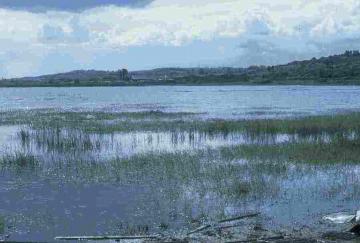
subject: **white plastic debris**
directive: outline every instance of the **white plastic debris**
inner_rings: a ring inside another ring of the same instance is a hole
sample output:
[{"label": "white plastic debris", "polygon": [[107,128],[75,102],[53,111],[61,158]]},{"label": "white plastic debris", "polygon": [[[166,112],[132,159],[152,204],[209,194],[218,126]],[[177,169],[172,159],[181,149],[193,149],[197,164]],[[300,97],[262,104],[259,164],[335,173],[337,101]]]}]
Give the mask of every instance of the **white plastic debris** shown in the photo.
[{"label": "white plastic debris", "polygon": [[359,209],[356,213],[356,215],[355,219],[356,223],[360,223],[360,211]]},{"label": "white plastic debris", "polygon": [[356,215],[347,213],[346,212],[342,212],[330,214],[323,217],[324,220],[327,220],[337,224],[340,224],[349,223],[356,219],[358,216],[360,221],[360,210],[359,212],[358,210],[359,214],[357,213]]}]

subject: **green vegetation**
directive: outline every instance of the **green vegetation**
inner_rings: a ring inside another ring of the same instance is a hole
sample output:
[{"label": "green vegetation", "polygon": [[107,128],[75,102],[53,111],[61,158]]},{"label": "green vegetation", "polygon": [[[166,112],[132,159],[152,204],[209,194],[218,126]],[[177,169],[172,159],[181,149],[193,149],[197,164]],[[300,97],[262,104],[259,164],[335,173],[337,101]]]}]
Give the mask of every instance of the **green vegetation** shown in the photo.
[{"label": "green vegetation", "polygon": [[302,61],[296,61],[285,65],[271,66],[266,67],[262,66],[259,67],[255,66],[247,69],[241,74],[235,73],[230,69],[227,73],[216,75],[194,76],[186,76],[176,79],[177,83],[196,84],[208,83],[211,84],[247,84],[251,85],[262,84],[305,85],[360,85],[360,51],[348,51],[341,55],[336,55],[327,57],[323,57],[318,59],[314,58],[310,60]]},{"label": "green vegetation", "polygon": [[[199,119],[199,114],[191,113],[167,113],[158,111],[140,112],[113,113],[99,112],[70,112],[51,110],[34,110],[28,111],[4,112],[0,114],[0,125],[29,125],[34,129],[57,129],[68,128],[81,130],[82,132],[95,133],[102,133],[125,132],[138,131],[169,132],[173,131],[184,132],[200,132],[208,134],[218,134],[220,133],[224,135],[236,132],[244,133],[248,138],[261,139],[263,136],[268,137],[282,134],[295,135],[299,137],[320,137],[326,135],[346,137],[352,135],[358,135],[360,131],[360,113],[350,113],[334,115],[308,116],[290,119],[273,119],[243,120]],[[25,140],[28,135],[24,132],[19,135]]]},{"label": "green vegetation", "polygon": [[[6,175],[18,179],[20,184],[26,186],[27,182],[50,183],[65,185],[107,186],[116,188],[116,192],[135,193],[137,206],[167,214],[175,215],[191,226],[193,220],[212,222],[229,217],[225,213],[226,208],[248,209],[247,205],[267,205],[280,202],[278,208],[285,207],[280,203],[298,199],[318,205],[319,200],[345,197],[353,200],[357,203],[360,190],[360,179],[355,168],[360,162],[360,113],[353,113],[282,119],[244,120],[223,120],[205,119],[197,114],[189,113],[166,113],[158,111],[131,113],[77,112],[54,110],[32,110],[32,111],[1,112],[0,125],[17,125],[17,132],[8,141],[6,153],[0,154],[0,171]],[[141,214],[139,222],[125,217],[128,222],[122,226],[109,222],[111,231],[124,233],[153,232],[153,223],[163,230],[173,230],[174,216],[153,218],[144,222]],[[36,214],[27,220],[39,224],[45,221]],[[171,140],[161,143],[163,134],[170,134]],[[220,143],[232,136],[234,136],[233,143]],[[195,146],[208,141],[214,146]],[[22,218],[19,223],[7,220],[13,224],[25,224]],[[137,149],[143,145],[151,150]],[[177,145],[182,143],[187,145],[178,149]],[[193,209],[199,210],[193,215]],[[139,224],[147,226],[138,228]],[[139,134],[146,134],[142,138]]]},{"label": "green vegetation", "polygon": [[14,167],[18,169],[30,168],[33,169],[38,165],[38,162],[35,156],[31,154],[26,154],[18,152],[12,155],[3,155],[2,159],[1,160],[1,165],[6,168],[7,167]]},{"label": "green vegetation", "polygon": [[249,160],[253,160],[269,161],[270,164],[272,161],[295,162],[300,162],[316,164],[323,163],[327,164],[336,163],[360,163],[360,140],[347,140],[337,141],[336,140],[327,143],[323,142],[310,142],[290,143],[271,145],[245,145],[221,148],[221,155],[227,159],[232,159],[245,158]]},{"label": "green vegetation", "polygon": [[[29,153],[31,146],[35,147],[43,153],[51,153],[70,154],[73,161],[79,160],[83,167],[87,159],[93,161],[88,164],[100,165],[90,157],[82,157],[81,154],[88,154],[96,151],[100,152],[108,146],[112,146],[106,138],[114,133],[151,132],[170,132],[174,138],[184,136],[185,131],[190,143],[194,138],[194,134],[199,133],[210,138],[214,136],[227,137],[234,133],[242,135],[245,143],[243,144],[183,152],[179,154],[171,152],[156,154],[135,155],[129,158],[116,158],[115,163],[111,158],[107,159],[110,165],[118,168],[112,171],[125,171],[122,166],[127,165],[135,172],[144,170],[136,166],[149,166],[163,171],[162,178],[166,175],[175,175],[167,170],[169,165],[174,171],[190,173],[186,176],[178,174],[183,178],[194,178],[191,174],[194,170],[199,171],[200,162],[205,158],[209,160],[229,161],[245,159],[249,160],[295,162],[360,162],[360,113],[354,113],[285,119],[243,120],[208,120],[198,119],[196,114],[188,113],[165,113],[157,111],[134,113],[68,112],[49,110],[40,110],[28,112],[6,112],[2,114],[1,124],[14,125],[22,125],[17,136],[24,150],[12,156],[6,155],[2,157],[2,163],[5,167],[10,166],[33,168],[40,164],[39,158]],[[282,142],[277,142],[278,136],[287,138]],[[69,160],[62,164],[70,164]]]},{"label": "green vegetation", "polygon": [[106,132],[107,131],[116,131],[125,130],[130,127],[129,123],[135,122],[134,129],[143,124],[136,124],[136,121],[141,121],[144,125],[149,121],[149,127],[153,127],[157,126],[160,130],[162,126],[153,123],[164,121],[164,122],[178,120],[188,117],[190,118],[198,114],[181,112],[177,113],[169,113],[158,111],[130,112],[115,113],[107,112],[84,112],[62,111],[47,109],[38,109],[40,110],[22,111],[0,112],[0,125],[31,125],[35,127],[65,127],[80,128],[83,130]]},{"label": "green vegetation", "polygon": [[360,51],[347,51],[343,54],[302,61],[295,61],[285,65],[269,66],[253,66],[246,68],[232,68],[228,67],[216,68],[166,68],[143,71],[139,71],[129,72],[125,69],[117,71],[97,71],[93,70],[83,71],[75,71],[67,73],[49,75],[31,78],[9,79],[0,81],[0,87],[44,87],[101,86],[133,86],[156,85],[231,85],[235,84],[244,85],[262,85],[266,84],[271,85],[360,85]]},{"label": "green vegetation", "polygon": [[5,220],[3,216],[1,214],[0,217],[0,236],[4,234],[5,232]]}]

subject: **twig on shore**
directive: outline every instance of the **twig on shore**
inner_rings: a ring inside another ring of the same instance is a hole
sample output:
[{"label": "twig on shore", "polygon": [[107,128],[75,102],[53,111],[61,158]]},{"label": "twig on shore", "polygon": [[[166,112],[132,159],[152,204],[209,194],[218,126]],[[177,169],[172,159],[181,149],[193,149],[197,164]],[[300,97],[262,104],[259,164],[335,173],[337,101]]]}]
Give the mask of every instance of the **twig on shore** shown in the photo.
[{"label": "twig on shore", "polygon": [[243,225],[241,224],[233,224],[231,225],[222,225],[215,227],[218,229],[226,229],[231,228],[240,227]]},{"label": "twig on shore", "polygon": [[189,232],[187,235],[193,234],[198,232],[202,231],[211,227],[211,225],[203,225],[205,226],[198,227],[198,228],[194,230]]},{"label": "twig on shore", "polygon": [[265,242],[278,240],[282,240],[286,237],[282,236],[272,236],[274,237],[261,238],[257,238],[242,240],[227,241],[226,243],[238,243],[255,242]]},{"label": "twig on shore", "polygon": [[258,216],[261,213],[251,213],[253,214],[248,214],[235,217],[231,218],[225,219],[218,221],[218,223],[221,223],[234,221],[246,218],[250,218]]}]

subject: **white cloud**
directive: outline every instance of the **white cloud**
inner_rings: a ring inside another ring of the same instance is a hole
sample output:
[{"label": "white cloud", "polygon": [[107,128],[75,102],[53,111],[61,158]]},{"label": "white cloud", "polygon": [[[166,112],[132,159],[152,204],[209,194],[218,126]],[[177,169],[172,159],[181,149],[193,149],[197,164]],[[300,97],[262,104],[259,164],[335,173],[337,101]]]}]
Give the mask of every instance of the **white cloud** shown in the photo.
[{"label": "white cloud", "polygon": [[89,44],[109,46],[133,46],[150,44],[179,45],[195,40],[210,40],[217,37],[240,37],[247,33],[264,35],[293,34],[297,26],[305,22],[312,24],[310,35],[315,36],[333,34],[341,30],[347,30],[341,27],[346,23],[348,29],[359,29],[360,24],[358,16],[359,1],[351,0],[344,1],[332,0],[317,0],[313,1],[297,0],[290,1],[286,0],[278,0],[270,3],[264,0],[229,0],[225,1],[193,0],[172,1],[157,0],[145,8],[139,9],[134,9],[111,6],[95,8],[79,13],[61,12],[33,13],[22,11],[0,10],[0,30],[2,34],[1,38],[8,38],[32,43],[48,41],[53,44],[73,42],[85,42]]},{"label": "white cloud", "polygon": [[32,48],[44,53],[48,50],[66,46],[73,48],[80,45],[85,48],[121,49],[147,45],[168,46],[179,46],[196,41],[210,41],[217,38],[237,38],[245,41],[254,37],[257,41],[265,40],[270,41],[278,50],[282,46],[281,42],[275,42],[283,39],[307,42],[313,48],[312,42],[322,40],[339,42],[343,37],[350,38],[360,37],[360,0],[276,0],[270,1],[262,0],[156,0],[144,8],[137,9],[114,6],[99,7],[81,12],[67,12],[53,11],[37,13],[31,12],[0,9],[0,41],[7,44],[0,45],[0,57],[13,42],[18,44],[17,52],[28,52]]}]

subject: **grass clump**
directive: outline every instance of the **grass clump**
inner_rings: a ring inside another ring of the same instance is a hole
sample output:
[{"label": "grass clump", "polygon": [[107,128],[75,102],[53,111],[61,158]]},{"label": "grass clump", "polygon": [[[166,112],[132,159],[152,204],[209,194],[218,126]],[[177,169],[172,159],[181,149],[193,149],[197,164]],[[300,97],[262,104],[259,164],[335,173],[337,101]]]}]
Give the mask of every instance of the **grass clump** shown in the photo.
[{"label": "grass clump", "polygon": [[5,219],[1,214],[0,216],[0,235],[3,235],[5,232]]},{"label": "grass clump", "polygon": [[[121,132],[144,131],[173,131],[202,132],[210,134],[228,134],[234,132],[244,133],[249,138],[254,139],[266,136],[273,136],[279,134],[287,134],[305,138],[310,137],[321,137],[325,135],[335,136],[346,136],[353,134],[359,136],[360,132],[360,113],[356,112],[344,114],[302,117],[283,119],[232,120],[210,119],[198,119],[194,113],[168,113],[160,111],[124,112],[120,113],[106,112],[86,112],[46,110],[27,111],[5,112],[1,113],[0,124],[25,124],[37,129],[44,129],[49,128],[56,129],[60,128],[75,129],[90,133],[108,133]],[[26,134],[22,134],[23,139],[26,139]]]},{"label": "grass clump", "polygon": [[317,142],[309,143],[305,142],[295,143],[271,144],[263,145],[242,145],[230,147],[224,147],[220,149],[222,156],[227,159],[245,158],[250,160],[271,161],[303,162],[310,163],[337,163],[341,162],[346,163],[350,162],[353,163],[360,163],[360,140],[348,140],[336,141],[336,140],[328,143],[322,142]]},{"label": "grass clump", "polygon": [[33,155],[29,153],[15,152],[17,153],[4,155],[0,160],[0,164],[2,167],[9,168],[28,169],[35,169],[39,164],[39,162],[37,158]]},{"label": "grass clump", "polygon": [[141,181],[145,180],[154,181],[154,179],[164,181],[174,181],[189,182],[199,177],[201,170],[201,154],[193,154],[185,152],[178,152],[176,153],[152,153],[135,155],[128,158],[117,158],[110,161],[111,168],[114,173],[117,180],[120,180],[126,178],[137,181]]}]

